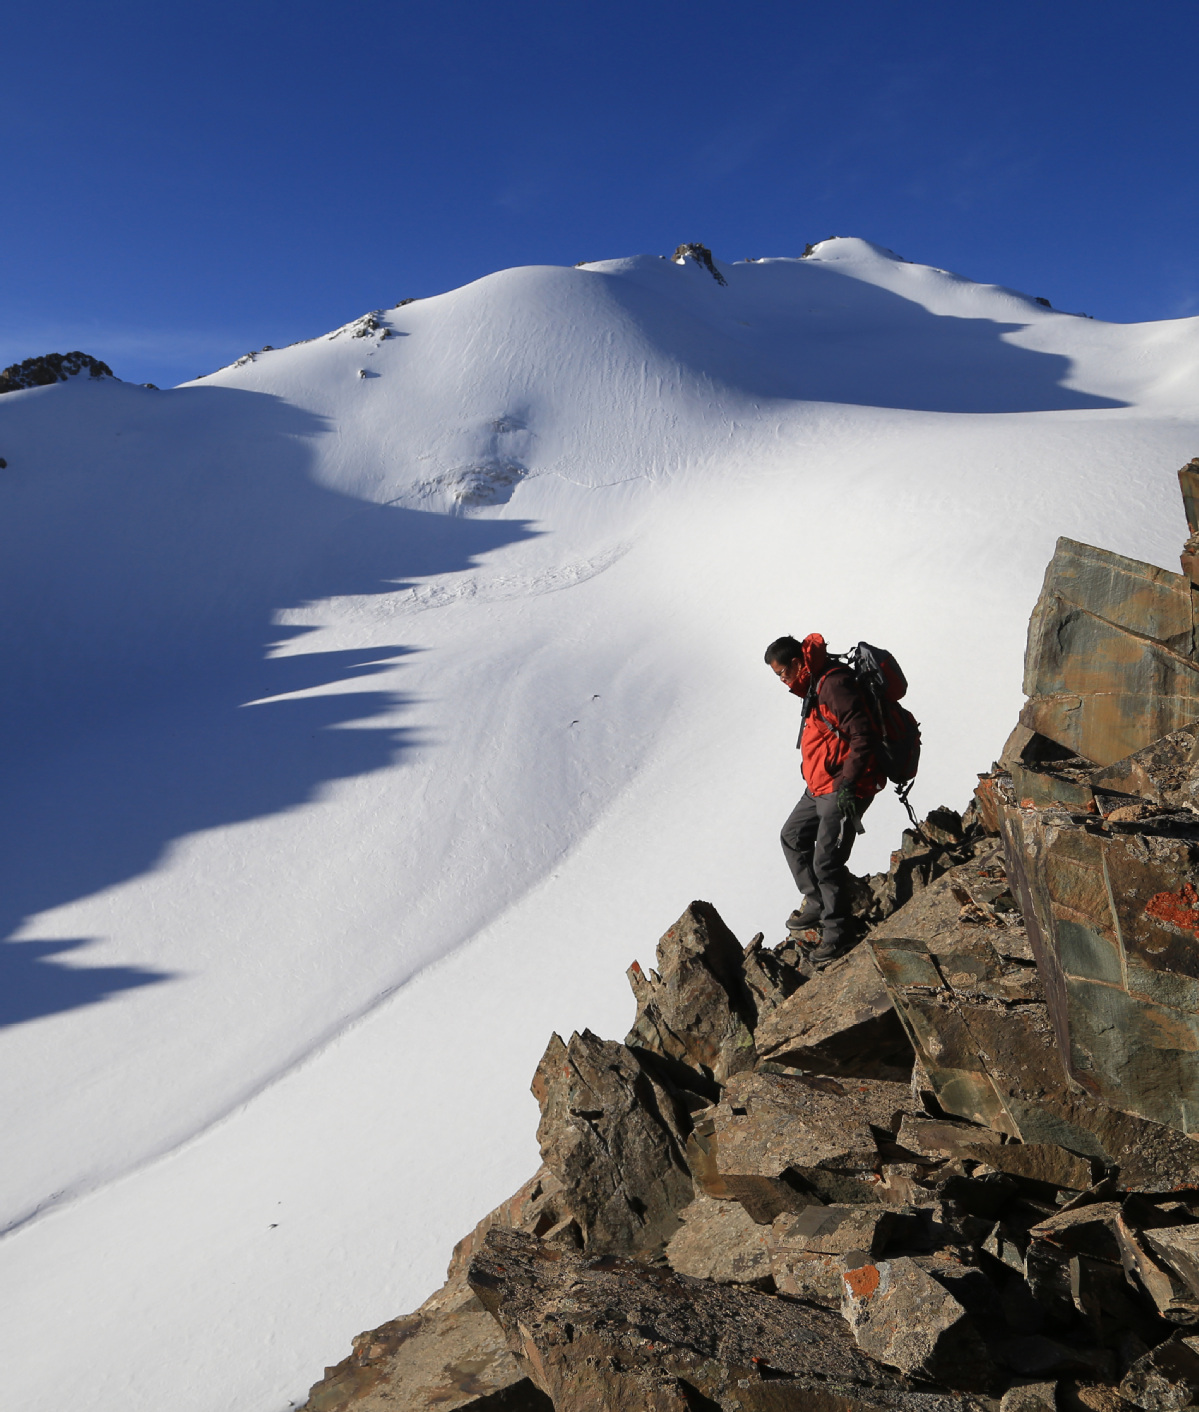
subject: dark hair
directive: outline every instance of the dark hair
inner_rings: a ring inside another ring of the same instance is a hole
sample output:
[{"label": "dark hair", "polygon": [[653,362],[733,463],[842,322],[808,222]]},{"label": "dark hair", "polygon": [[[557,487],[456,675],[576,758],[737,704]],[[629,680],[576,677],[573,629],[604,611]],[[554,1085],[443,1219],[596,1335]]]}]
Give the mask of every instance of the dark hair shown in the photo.
[{"label": "dark hair", "polygon": [[767,665],[771,665],[775,663],[786,664],[802,656],[802,644],[790,635],[783,635],[772,642],[766,650],[764,660]]}]

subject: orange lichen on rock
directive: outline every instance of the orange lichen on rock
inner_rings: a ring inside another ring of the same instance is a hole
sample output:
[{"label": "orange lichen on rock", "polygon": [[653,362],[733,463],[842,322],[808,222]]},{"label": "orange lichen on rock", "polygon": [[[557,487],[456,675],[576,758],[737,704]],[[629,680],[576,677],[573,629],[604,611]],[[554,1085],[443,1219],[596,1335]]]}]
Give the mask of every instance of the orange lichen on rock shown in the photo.
[{"label": "orange lichen on rock", "polygon": [[1199,897],[1193,884],[1188,882],[1176,893],[1165,891],[1153,895],[1145,905],[1146,914],[1166,924],[1199,935]]}]

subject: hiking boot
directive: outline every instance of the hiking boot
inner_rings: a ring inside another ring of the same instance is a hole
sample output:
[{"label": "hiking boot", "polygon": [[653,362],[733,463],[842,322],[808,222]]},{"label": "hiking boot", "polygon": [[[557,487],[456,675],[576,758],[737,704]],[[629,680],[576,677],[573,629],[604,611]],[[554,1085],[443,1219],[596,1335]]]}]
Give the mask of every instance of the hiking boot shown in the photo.
[{"label": "hiking boot", "polygon": [[808,897],[802,907],[793,911],[787,919],[787,926],[790,931],[799,932],[806,930],[819,924],[822,916],[822,904],[818,898]]},{"label": "hiking boot", "polygon": [[816,948],[809,952],[809,958],[813,966],[817,969],[822,969],[834,961],[845,955],[855,944],[858,938],[853,935],[844,937],[839,941],[830,938],[822,940]]}]

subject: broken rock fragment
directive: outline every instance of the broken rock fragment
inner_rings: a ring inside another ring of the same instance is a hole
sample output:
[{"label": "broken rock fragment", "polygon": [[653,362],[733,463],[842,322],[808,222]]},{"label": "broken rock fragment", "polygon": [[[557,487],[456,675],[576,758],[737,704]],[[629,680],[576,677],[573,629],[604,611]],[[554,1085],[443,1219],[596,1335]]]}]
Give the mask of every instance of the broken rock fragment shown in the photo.
[{"label": "broken rock fragment", "polygon": [[1119,1392],[1124,1399],[1147,1412],[1175,1412],[1194,1403],[1199,1396],[1199,1338],[1184,1335],[1180,1332],[1147,1353],[1134,1363],[1120,1383]]},{"label": "broken rock fragment", "polygon": [[693,1198],[693,1187],[684,1152],[688,1121],[675,1096],[631,1049],[585,1031],[566,1044],[554,1034],[536,1072],[531,1090],[542,1108],[538,1134],[544,1164],[568,1193],[563,1204],[576,1222],[585,1248],[653,1256],[679,1227],[679,1213]]},{"label": "broken rock fragment", "polygon": [[994,1385],[994,1370],[981,1337],[958,1299],[908,1256],[892,1260],[864,1264],[844,1274],[842,1312],[860,1349],[870,1357],[913,1375],[956,1387],[984,1390]]},{"label": "broken rock fragment", "polygon": [[757,1224],[740,1204],[734,1201],[714,1200],[701,1192],[681,1213],[683,1224],[667,1245],[665,1254],[669,1266],[678,1273],[725,1284],[740,1284],[768,1288],[772,1282],[771,1259],[769,1247],[770,1228]]}]

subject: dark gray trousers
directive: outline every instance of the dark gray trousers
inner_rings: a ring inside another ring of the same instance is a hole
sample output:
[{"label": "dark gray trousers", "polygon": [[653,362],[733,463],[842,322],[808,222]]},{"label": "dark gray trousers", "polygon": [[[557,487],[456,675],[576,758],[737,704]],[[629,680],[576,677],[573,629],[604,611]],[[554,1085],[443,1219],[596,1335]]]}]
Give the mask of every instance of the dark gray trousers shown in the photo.
[{"label": "dark gray trousers", "polygon": [[[781,834],[783,852],[799,889],[806,897],[818,899],[822,909],[821,922],[823,938],[836,946],[846,940],[851,921],[849,872],[846,866],[857,834],[850,824],[844,824],[837,810],[836,792],[816,798],[807,790],[784,824]],[[859,814],[864,813],[870,802],[858,800]]]}]

